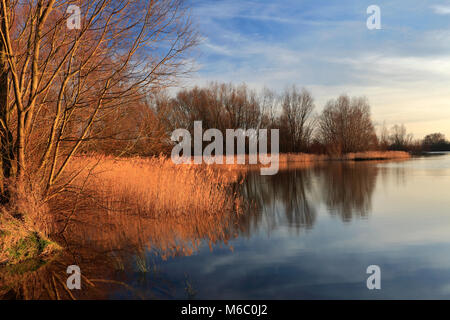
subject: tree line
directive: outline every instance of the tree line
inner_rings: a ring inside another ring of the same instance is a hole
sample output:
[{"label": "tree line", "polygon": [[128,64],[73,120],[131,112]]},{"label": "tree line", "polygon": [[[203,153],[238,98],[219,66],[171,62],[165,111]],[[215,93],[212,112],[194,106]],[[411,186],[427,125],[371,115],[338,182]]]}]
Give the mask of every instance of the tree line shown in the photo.
[{"label": "tree line", "polygon": [[[133,146],[128,149],[128,153],[143,155],[169,154],[173,143],[170,139],[171,132],[176,129],[183,128],[193,133],[195,121],[202,121],[204,131],[212,128],[219,129],[224,135],[226,129],[280,129],[280,152],[296,153],[300,152],[336,155],[340,155],[348,153],[378,150],[398,150],[414,152],[423,151],[449,150],[449,143],[443,134],[436,133],[428,136],[423,140],[415,140],[403,124],[397,124],[388,129],[384,124],[378,131],[371,117],[370,105],[366,97],[351,97],[344,95],[328,101],[321,112],[317,112],[315,100],[310,91],[292,86],[286,89],[280,94],[267,88],[260,91],[250,89],[244,84],[237,85],[213,82],[206,86],[180,90],[176,95],[171,97],[167,92],[162,91],[131,106],[128,115],[131,119],[116,123],[115,129],[132,124],[127,132],[135,135],[134,139],[123,138],[123,143],[118,145],[118,150],[123,150],[133,141]],[[104,142],[103,152],[112,152],[111,143],[117,143],[117,139]],[[100,148],[96,143],[95,148]]]}]

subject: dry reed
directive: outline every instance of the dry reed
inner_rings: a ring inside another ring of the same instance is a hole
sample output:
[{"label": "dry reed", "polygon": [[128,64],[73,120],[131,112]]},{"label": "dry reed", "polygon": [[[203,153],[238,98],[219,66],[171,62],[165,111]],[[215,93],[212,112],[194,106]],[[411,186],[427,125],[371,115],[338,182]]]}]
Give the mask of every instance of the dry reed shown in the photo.
[{"label": "dry reed", "polygon": [[[127,158],[115,159],[111,157],[104,157],[99,161],[98,157],[84,157],[73,163],[73,170],[95,164],[86,188],[98,195],[101,195],[102,204],[109,208],[123,210],[144,216],[155,218],[161,217],[186,215],[199,211],[205,211],[211,214],[224,210],[232,210],[236,205],[235,200],[230,193],[230,184],[238,179],[238,175],[232,172],[228,173],[220,172],[211,167],[190,165],[174,165],[169,158]],[[84,177],[80,176],[77,181],[82,182]]]}]

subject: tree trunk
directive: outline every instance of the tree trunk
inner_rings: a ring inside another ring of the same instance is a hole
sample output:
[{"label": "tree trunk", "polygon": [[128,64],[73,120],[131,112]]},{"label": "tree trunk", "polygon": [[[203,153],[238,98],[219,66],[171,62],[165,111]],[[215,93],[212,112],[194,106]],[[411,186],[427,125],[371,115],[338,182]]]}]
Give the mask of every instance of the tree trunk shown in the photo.
[{"label": "tree trunk", "polygon": [[[8,179],[11,178],[13,167],[12,167],[14,155],[13,148],[13,137],[9,127],[9,79],[8,68],[7,51],[3,42],[4,41],[0,41],[0,147],[2,167],[2,178],[0,186],[1,191],[0,198],[0,203],[4,204],[8,202],[10,197],[8,187]],[[7,27],[6,22],[3,16],[3,8],[1,8],[0,17],[0,27],[4,35]],[[4,11],[8,12],[8,9]]]}]

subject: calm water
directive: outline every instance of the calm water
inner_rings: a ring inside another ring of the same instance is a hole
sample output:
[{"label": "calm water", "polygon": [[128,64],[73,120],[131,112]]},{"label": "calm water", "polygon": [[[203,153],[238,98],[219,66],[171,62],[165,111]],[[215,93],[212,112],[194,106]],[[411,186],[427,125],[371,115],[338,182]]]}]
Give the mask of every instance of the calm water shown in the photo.
[{"label": "calm water", "polygon": [[[202,299],[345,299],[390,298],[399,299],[432,298],[450,298],[450,154],[400,162],[380,163],[330,163],[306,169],[291,169],[270,177],[259,176],[259,171],[249,175],[240,187],[243,194],[253,205],[253,209],[229,225],[224,225],[224,232],[219,235],[202,235],[197,239],[182,240],[186,235],[182,228],[161,227],[150,235],[135,231],[147,245],[139,250],[112,237],[110,250],[106,250],[101,238],[80,235],[87,249],[83,251],[74,245],[64,259],[48,266],[44,278],[51,272],[61,272],[67,264],[79,264],[84,273],[103,280],[103,288],[98,292],[85,283],[82,298],[103,297],[117,299],[123,298]],[[381,290],[369,291],[366,286],[366,270],[369,265],[378,265],[381,269]],[[151,242],[166,242],[166,249],[175,243],[176,248],[167,255],[163,245]],[[128,233],[126,225],[120,232],[112,227],[115,233]],[[46,280],[35,280],[35,287]],[[187,245],[194,240],[195,246]]]}]

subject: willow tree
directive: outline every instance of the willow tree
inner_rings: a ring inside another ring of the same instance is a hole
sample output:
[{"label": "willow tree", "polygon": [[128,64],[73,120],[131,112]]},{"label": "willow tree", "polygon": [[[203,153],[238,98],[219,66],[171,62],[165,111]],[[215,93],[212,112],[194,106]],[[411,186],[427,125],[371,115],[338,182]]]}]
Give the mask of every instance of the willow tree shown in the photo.
[{"label": "willow tree", "polygon": [[30,178],[34,179],[46,197],[70,181],[60,184],[61,179],[70,180],[70,175],[65,174],[69,163],[86,142],[102,138],[102,131],[109,125],[103,120],[113,113],[120,113],[121,107],[133,103],[152,91],[168,85],[181,73],[186,72],[187,52],[197,42],[184,0],[4,0],[0,0],[0,124],[2,173],[1,198],[5,204],[9,198],[8,186],[22,183]]}]

